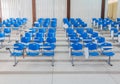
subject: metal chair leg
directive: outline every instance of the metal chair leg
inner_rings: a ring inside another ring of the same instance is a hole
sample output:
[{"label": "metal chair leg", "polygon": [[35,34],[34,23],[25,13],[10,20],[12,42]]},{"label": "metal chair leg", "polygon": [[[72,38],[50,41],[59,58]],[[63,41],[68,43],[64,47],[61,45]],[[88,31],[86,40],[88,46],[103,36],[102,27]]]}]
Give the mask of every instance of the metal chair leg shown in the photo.
[{"label": "metal chair leg", "polygon": [[111,57],[109,55],[108,62],[107,61],[108,65],[113,66],[111,63]]},{"label": "metal chair leg", "polygon": [[16,60],[16,56],[14,56],[14,66],[13,64],[14,68],[18,63],[17,58]]},{"label": "metal chair leg", "polygon": [[54,56],[52,56],[52,67],[54,67]]},{"label": "metal chair leg", "polygon": [[74,65],[74,60],[72,55],[72,60],[71,61],[73,67]]}]

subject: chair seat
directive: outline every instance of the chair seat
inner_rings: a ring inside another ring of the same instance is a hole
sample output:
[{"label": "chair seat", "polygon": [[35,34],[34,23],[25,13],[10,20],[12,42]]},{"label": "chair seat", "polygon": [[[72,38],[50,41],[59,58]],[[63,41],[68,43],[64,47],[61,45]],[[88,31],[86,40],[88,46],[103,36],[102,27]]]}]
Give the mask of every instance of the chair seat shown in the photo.
[{"label": "chair seat", "polygon": [[43,52],[42,55],[45,56],[51,56],[49,57],[54,56],[54,52]]},{"label": "chair seat", "polygon": [[99,56],[99,53],[97,52],[89,52],[89,56]]},{"label": "chair seat", "polygon": [[39,52],[28,52],[27,55],[32,57],[39,56]]},{"label": "chair seat", "polygon": [[22,52],[14,52],[10,55],[13,56],[19,57],[24,55],[23,54]]},{"label": "chair seat", "polygon": [[83,52],[73,52],[72,51],[71,56],[83,56]]},{"label": "chair seat", "polygon": [[106,56],[111,57],[115,55],[113,52],[103,52],[102,54]]}]

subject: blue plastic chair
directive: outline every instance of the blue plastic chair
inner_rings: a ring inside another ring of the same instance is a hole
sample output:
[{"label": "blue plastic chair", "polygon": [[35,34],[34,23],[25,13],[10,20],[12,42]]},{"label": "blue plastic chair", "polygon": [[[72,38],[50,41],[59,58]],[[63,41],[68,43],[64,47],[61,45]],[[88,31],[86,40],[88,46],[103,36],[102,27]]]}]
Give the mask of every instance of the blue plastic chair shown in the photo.
[{"label": "blue plastic chair", "polygon": [[96,56],[94,57],[99,56],[99,52],[96,50],[98,49],[97,44],[93,43],[88,43],[86,47],[88,47],[89,56]]},{"label": "blue plastic chair", "polygon": [[18,63],[18,60],[15,58],[18,57],[24,56],[24,51],[25,47],[24,44],[20,43],[16,43],[13,45],[13,49],[11,50],[12,49],[8,47],[5,49],[9,50],[9,51],[12,57],[13,55],[14,59],[14,66],[13,64],[14,68]]},{"label": "blue plastic chair", "polygon": [[34,27],[40,27],[40,23],[39,22],[35,22],[34,25]]},{"label": "blue plastic chair", "polygon": [[45,36],[43,32],[40,33],[39,31],[38,33],[36,33],[35,37],[39,37],[37,38],[41,37],[44,38]]},{"label": "blue plastic chair", "polygon": [[98,32],[93,32],[91,36],[91,38],[95,40],[98,36]]},{"label": "blue plastic chair", "polygon": [[84,28],[76,28],[76,31],[80,36],[83,32],[84,34]]},{"label": "blue plastic chair", "polygon": [[56,44],[47,43],[46,42],[43,46],[42,54],[43,56],[52,57],[52,66],[54,66],[54,54],[55,54],[54,50],[56,46],[54,45]]},{"label": "blue plastic chair", "polygon": [[47,44],[48,43],[55,44],[56,42],[56,38],[52,38],[50,37],[46,39]]},{"label": "blue plastic chair", "polygon": [[89,37],[88,33],[84,32],[80,35],[80,39],[82,40],[84,46],[88,45],[87,44],[92,42],[92,38],[90,37]]},{"label": "blue plastic chair", "polygon": [[86,28],[86,32],[90,34],[93,34],[93,29],[91,28]]},{"label": "blue plastic chair", "polygon": [[30,37],[21,37],[21,43],[25,45],[27,48],[31,40]]},{"label": "blue plastic chair", "polygon": [[72,64],[73,67],[74,65],[74,57],[77,57],[84,56],[83,49],[83,48],[82,44],[78,43],[73,43],[71,46],[70,50],[70,54],[72,58],[71,62]]},{"label": "blue plastic chair", "polygon": [[57,22],[56,21],[52,21],[51,23],[51,27],[57,27]]},{"label": "blue plastic chair", "polygon": [[107,63],[111,66],[112,66],[111,61],[111,56],[112,58],[115,54],[112,50],[112,44],[110,43],[103,43],[101,46],[102,50],[101,48],[102,52],[101,54],[105,56],[109,57]]},{"label": "blue plastic chair", "polygon": [[37,29],[35,28],[30,28],[29,30],[29,34],[30,32],[33,38],[34,37],[37,31]]},{"label": "blue plastic chair", "polygon": [[5,37],[9,37],[9,42],[10,42],[11,30],[11,28],[4,28],[4,31]]},{"label": "blue plastic chair", "polygon": [[46,33],[46,28],[40,28],[38,32],[41,33]]},{"label": "blue plastic chair", "polygon": [[71,25],[68,20],[67,18],[63,18],[63,23],[67,25],[69,27],[71,27]]},{"label": "blue plastic chair", "polygon": [[34,42],[39,43],[40,46],[43,46],[44,42],[44,38],[42,37],[35,37],[34,40]]},{"label": "blue plastic chair", "polygon": [[117,22],[120,22],[120,18],[117,18]]},{"label": "blue plastic chair", "polygon": [[55,38],[56,36],[56,34],[54,33],[47,33],[47,36],[45,37],[50,38]]},{"label": "blue plastic chair", "polygon": [[13,26],[13,30],[19,30],[20,29],[20,25],[17,23],[16,22]]},{"label": "blue plastic chair", "polygon": [[104,42],[105,44],[105,38],[100,36],[99,36],[97,37],[96,38],[96,42],[98,46],[98,48],[101,48],[101,46]]},{"label": "blue plastic chair", "polygon": [[56,32],[56,28],[49,28],[48,31],[50,33],[55,33]]},{"label": "blue plastic chair", "polygon": [[11,23],[5,23],[5,27],[7,27],[11,28]]},{"label": "blue plastic chair", "polygon": [[40,45],[37,43],[30,43],[28,46],[28,48],[27,55],[31,57],[35,57],[40,55]]},{"label": "blue plastic chair", "polygon": [[81,26],[82,27],[87,27],[87,24],[86,23],[82,23]]}]

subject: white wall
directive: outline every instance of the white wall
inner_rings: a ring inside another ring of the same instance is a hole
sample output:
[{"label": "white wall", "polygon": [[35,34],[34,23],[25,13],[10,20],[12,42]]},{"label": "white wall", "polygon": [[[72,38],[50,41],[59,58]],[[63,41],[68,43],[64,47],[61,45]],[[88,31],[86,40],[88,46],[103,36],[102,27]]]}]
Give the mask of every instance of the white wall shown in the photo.
[{"label": "white wall", "polygon": [[66,12],[67,2],[66,1],[68,0],[36,0],[36,10],[37,14],[36,12],[37,19],[41,17],[45,18],[50,17],[51,18],[56,17],[58,20],[58,26],[60,27],[62,24],[62,18],[66,17],[67,13]]},{"label": "white wall", "polygon": [[102,0],[71,0],[71,17],[76,17],[74,18],[79,17],[83,19],[83,20],[87,22],[89,26],[92,24],[90,23],[92,18],[96,17],[94,18],[100,18],[101,14],[101,4]]},{"label": "white wall", "polygon": [[29,19],[29,21],[28,26],[31,27],[32,19],[32,0],[1,0],[2,8],[2,18],[5,19],[13,17],[14,18],[19,17],[23,18],[21,17],[25,17]]}]

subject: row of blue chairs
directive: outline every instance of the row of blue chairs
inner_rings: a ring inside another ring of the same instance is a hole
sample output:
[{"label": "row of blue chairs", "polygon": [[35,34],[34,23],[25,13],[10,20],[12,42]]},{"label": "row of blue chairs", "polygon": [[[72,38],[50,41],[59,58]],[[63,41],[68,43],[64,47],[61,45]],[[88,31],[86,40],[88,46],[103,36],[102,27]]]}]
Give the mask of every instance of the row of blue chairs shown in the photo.
[{"label": "row of blue chairs", "polygon": [[21,36],[21,42],[25,43],[26,44],[27,44],[32,41],[33,43],[33,41],[36,42],[40,43],[41,45],[46,42],[55,43],[56,43],[56,28],[48,28],[46,31],[45,28],[35,29],[37,28],[30,28],[28,32],[25,32],[25,34]]},{"label": "row of blue chairs", "polygon": [[12,30],[17,30],[22,26],[24,26],[27,22],[28,21],[27,18],[10,18],[6,20],[4,20],[0,23],[0,27],[1,29],[5,27],[8,27],[14,29]]},{"label": "row of blue chairs", "polygon": [[63,18],[63,23],[67,25],[69,27],[87,27],[87,24],[80,18],[73,18],[67,19],[69,18]]},{"label": "row of blue chairs", "polygon": [[92,21],[92,26],[95,27],[96,27],[101,30],[112,30],[110,29],[114,27],[117,28],[119,30],[120,29],[120,25],[119,18],[115,21],[112,20],[108,18],[103,18],[105,19],[99,18],[93,18]]},{"label": "row of blue chairs", "polygon": [[34,27],[57,27],[57,18],[40,18],[35,22],[34,23]]},{"label": "row of blue chairs", "polygon": [[14,44],[13,47],[14,48],[7,47],[6,49],[10,51],[10,55],[14,57],[14,65],[12,66],[16,66],[18,62],[17,57],[23,57],[24,59],[25,55],[26,55],[30,57],[44,56],[45,58],[45,56],[50,57],[52,57],[52,66],[54,66],[54,54],[55,44],[47,43],[46,43],[43,45],[42,46],[35,42],[32,42],[28,44],[28,46],[25,45],[19,42],[18,42]]},{"label": "row of blue chairs", "polygon": [[[67,28],[66,30],[66,34],[69,42],[70,54],[71,57],[72,55],[72,61],[71,61],[73,66],[74,66],[74,62],[73,57],[78,56],[76,57],[83,56],[89,56],[87,57],[92,56],[97,56],[104,55],[109,57],[108,62],[108,64],[112,66],[113,65],[109,62],[112,60],[110,60],[113,55],[114,57],[114,52],[112,52],[112,44],[105,41],[105,38],[101,36],[99,36],[98,32],[96,32],[91,28]],[[85,49],[87,48],[87,52],[86,49],[84,52],[84,48]],[[88,55],[85,54],[88,53]]]}]

